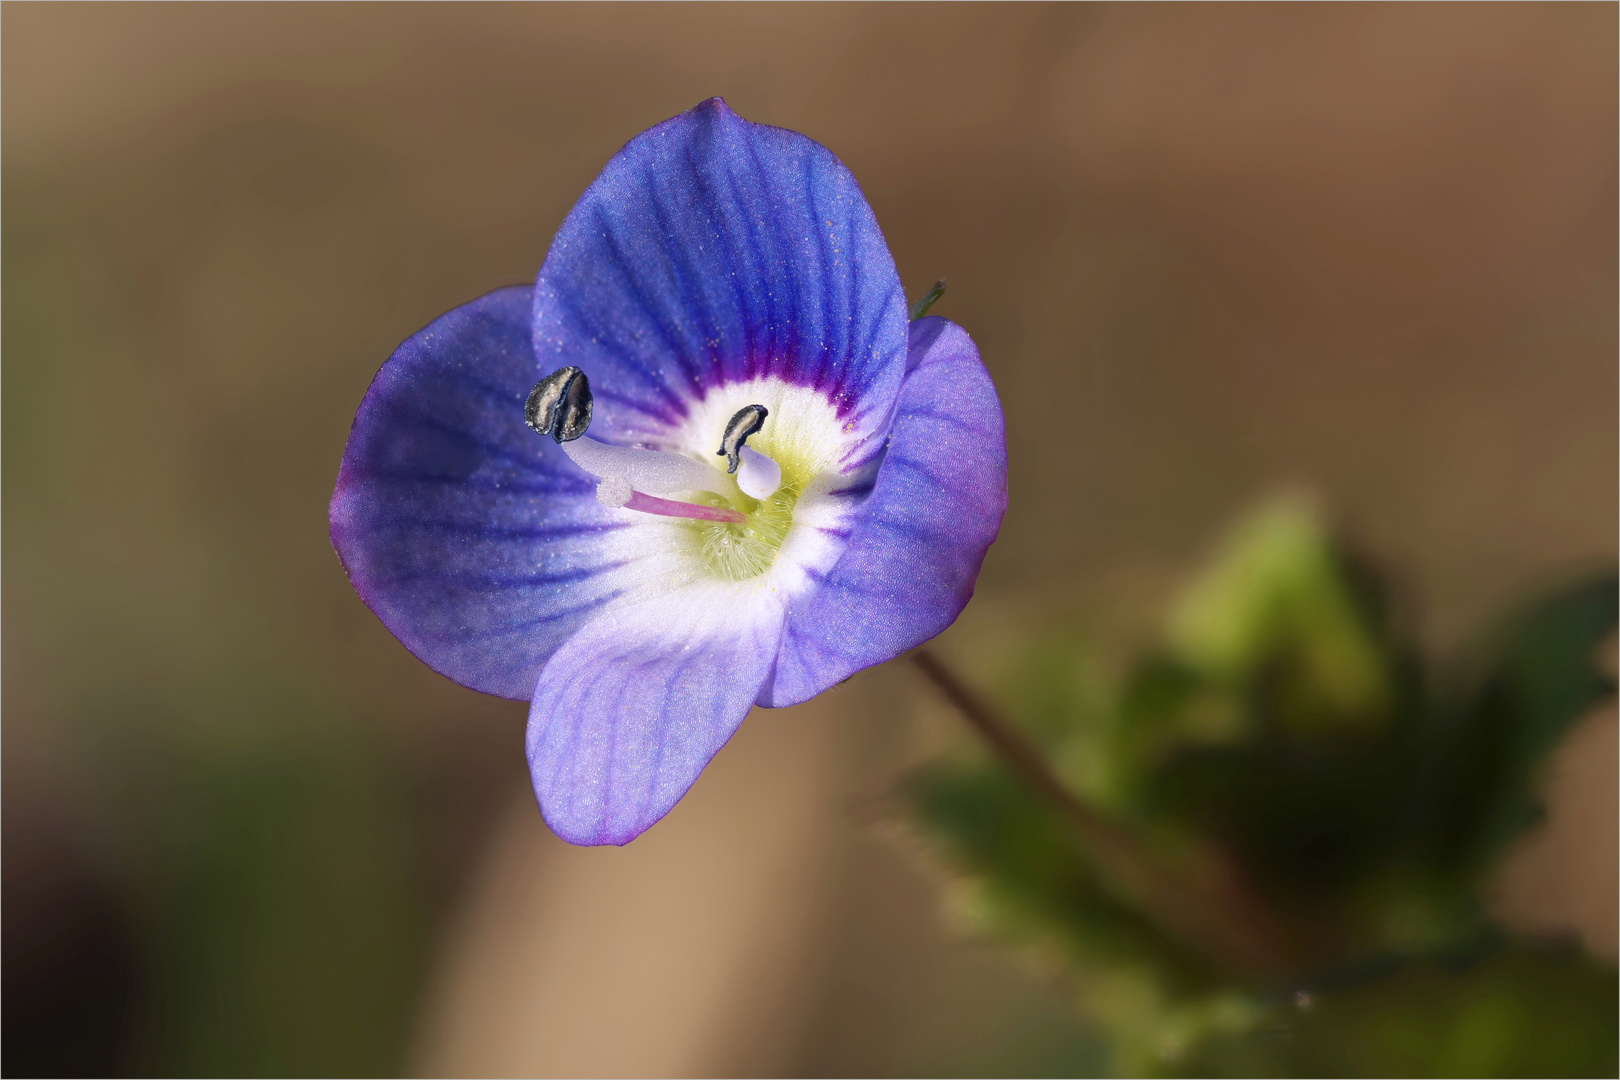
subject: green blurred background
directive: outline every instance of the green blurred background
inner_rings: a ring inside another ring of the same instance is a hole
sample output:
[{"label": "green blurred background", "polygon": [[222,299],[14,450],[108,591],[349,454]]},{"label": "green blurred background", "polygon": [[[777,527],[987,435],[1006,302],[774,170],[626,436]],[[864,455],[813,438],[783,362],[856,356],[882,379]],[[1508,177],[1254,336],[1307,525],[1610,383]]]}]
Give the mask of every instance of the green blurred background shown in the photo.
[{"label": "green blurred background", "polygon": [[[969,738],[908,670],[890,664],[796,710],[757,712],[670,819],[623,851],[574,851],[550,838],[534,810],[521,749],[524,707],[463,691],[417,664],[357,601],[326,541],[325,508],[353,409],[392,346],[439,313],[491,288],[532,278],[563,215],[616,148],[640,130],[717,93],[747,118],[801,130],[836,151],[864,184],[912,295],[948,276],[940,313],[968,327],[996,379],[1008,417],[1012,505],[972,607],[939,647],[970,665],[979,643],[1064,610],[1106,612],[1129,635],[1242,508],[1278,486],[1313,490],[1358,541],[1388,560],[1423,645],[1444,654],[1528,592],[1616,560],[1616,9],[1615,5],[1273,6],[612,6],[0,4],[0,135],[3,139],[4,1067],[8,1073],[869,1074],[1086,1073],[1111,1063],[1064,977],[961,934],[932,867],[891,836],[875,808],[909,766]],[[1551,818],[1502,869],[1495,902],[1507,921],[1616,953],[1615,724],[1610,710],[1577,727],[1548,775]]]}]

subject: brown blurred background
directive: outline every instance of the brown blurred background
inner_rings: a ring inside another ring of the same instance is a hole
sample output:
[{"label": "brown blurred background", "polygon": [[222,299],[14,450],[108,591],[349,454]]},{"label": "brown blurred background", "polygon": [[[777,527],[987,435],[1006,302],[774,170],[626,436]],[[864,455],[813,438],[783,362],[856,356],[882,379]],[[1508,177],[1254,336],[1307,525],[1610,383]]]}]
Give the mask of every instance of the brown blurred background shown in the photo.
[{"label": "brown blurred background", "polygon": [[[0,8],[4,175],[4,1005],[7,1072],[590,1074],[1082,1073],[1105,1063],[1060,984],[952,931],[936,882],[868,820],[867,805],[924,749],[961,737],[903,668],[876,669],[803,708],[755,714],[671,818],[625,850],[572,850],[549,837],[532,805],[522,751],[524,707],[459,689],[413,661],[352,594],[327,543],[325,509],[353,409],[391,347],[436,315],[495,286],[531,279],[562,216],[616,148],[639,131],[716,93],[748,118],[801,130],[836,151],[866,187],[912,296],[947,275],[942,313],[970,329],[1000,389],[1009,424],[1013,506],[951,648],[1041,605],[1080,604],[1187,563],[1248,500],[1281,484],[1313,487],[1367,547],[1395,560],[1429,642],[1452,647],[1528,589],[1616,559],[1616,5],[996,6],[6,5]],[[1525,926],[1574,929],[1612,958],[1617,910],[1613,713],[1580,728],[1553,769],[1550,825],[1503,871],[1500,906]]]}]

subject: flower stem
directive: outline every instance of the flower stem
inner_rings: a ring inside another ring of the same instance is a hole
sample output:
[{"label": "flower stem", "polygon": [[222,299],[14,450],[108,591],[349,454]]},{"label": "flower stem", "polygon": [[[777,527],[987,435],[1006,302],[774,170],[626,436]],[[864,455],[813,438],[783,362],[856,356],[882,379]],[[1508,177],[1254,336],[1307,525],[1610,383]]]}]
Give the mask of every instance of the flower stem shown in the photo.
[{"label": "flower stem", "polygon": [[1291,969],[1280,928],[1228,859],[1207,848],[1185,865],[1170,866],[1154,854],[1133,831],[1083,801],[1053,773],[1041,753],[950,671],[931,651],[920,649],[911,654],[911,660],[994,750],[1017,777],[1062,816],[1104,874],[1126,898],[1134,902],[1165,931],[1228,969],[1265,980],[1286,974]]}]

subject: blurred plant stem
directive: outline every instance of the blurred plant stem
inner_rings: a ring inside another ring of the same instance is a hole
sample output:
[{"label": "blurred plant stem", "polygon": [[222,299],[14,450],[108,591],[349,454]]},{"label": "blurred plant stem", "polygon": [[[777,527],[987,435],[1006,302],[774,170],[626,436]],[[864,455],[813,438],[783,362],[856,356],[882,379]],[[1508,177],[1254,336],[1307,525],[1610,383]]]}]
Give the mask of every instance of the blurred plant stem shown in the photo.
[{"label": "blurred plant stem", "polygon": [[1134,903],[1166,932],[1224,968],[1260,981],[1277,980],[1294,968],[1286,933],[1225,853],[1204,845],[1191,857],[1173,865],[1156,855],[1137,833],[1084,802],[1055,775],[1040,752],[927,649],[920,649],[911,654],[912,663],[932,682],[1017,777],[1062,817],[1097,866],[1124,900]]}]

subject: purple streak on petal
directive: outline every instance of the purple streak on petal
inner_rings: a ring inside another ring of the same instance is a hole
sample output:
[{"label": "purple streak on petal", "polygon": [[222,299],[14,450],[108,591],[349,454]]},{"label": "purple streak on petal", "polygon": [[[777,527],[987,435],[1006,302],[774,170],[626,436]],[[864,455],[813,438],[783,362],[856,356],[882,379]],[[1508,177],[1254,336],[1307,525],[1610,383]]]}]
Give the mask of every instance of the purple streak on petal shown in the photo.
[{"label": "purple streak on petal", "polygon": [[569,363],[584,369],[598,398],[622,407],[598,411],[603,435],[613,441],[654,440],[686,414],[687,404],[715,385],[769,374],[823,391],[859,439],[884,432],[906,363],[906,304],[892,258],[858,183],[830,151],[797,133],[744,121],[717,97],[639,135],[616,155],[579,201],[558,233],[536,284],[533,320],[535,351],[544,371]]},{"label": "purple streak on petal", "polygon": [[828,492],[829,497],[846,498],[862,498],[870,494],[875,484],[875,479],[848,487],[835,489]]},{"label": "purple streak on petal", "polygon": [[594,497],[594,484],[523,422],[524,401],[539,376],[529,334],[532,288],[502,289],[444,315],[400,346],[374,379],[355,417],[329,511],[330,538],[360,596],[409,650],[440,673],[477,690],[527,700],[543,663],[569,635],[616,592],[603,573],[614,568],[601,550],[603,536],[617,527]]},{"label": "purple streak on petal", "polygon": [[758,699],[761,705],[782,706],[804,701],[864,668],[885,661],[935,636],[953,621],[970,598],[985,553],[998,532],[1007,501],[1004,420],[994,387],[967,332],[942,318],[930,317],[911,323],[910,369],[899,397],[890,444],[873,489],[859,513],[848,545],[818,589],[790,607],[775,674]]},{"label": "purple streak on petal", "polygon": [[626,844],[666,815],[743,721],[769,672],[783,626],[779,603],[704,603],[705,597],[679,592],[661,599],[606,608],[557,651],[540,673],[531,706],[527,744],[532,779],[544,818],[557,834],[573,844]]}]

